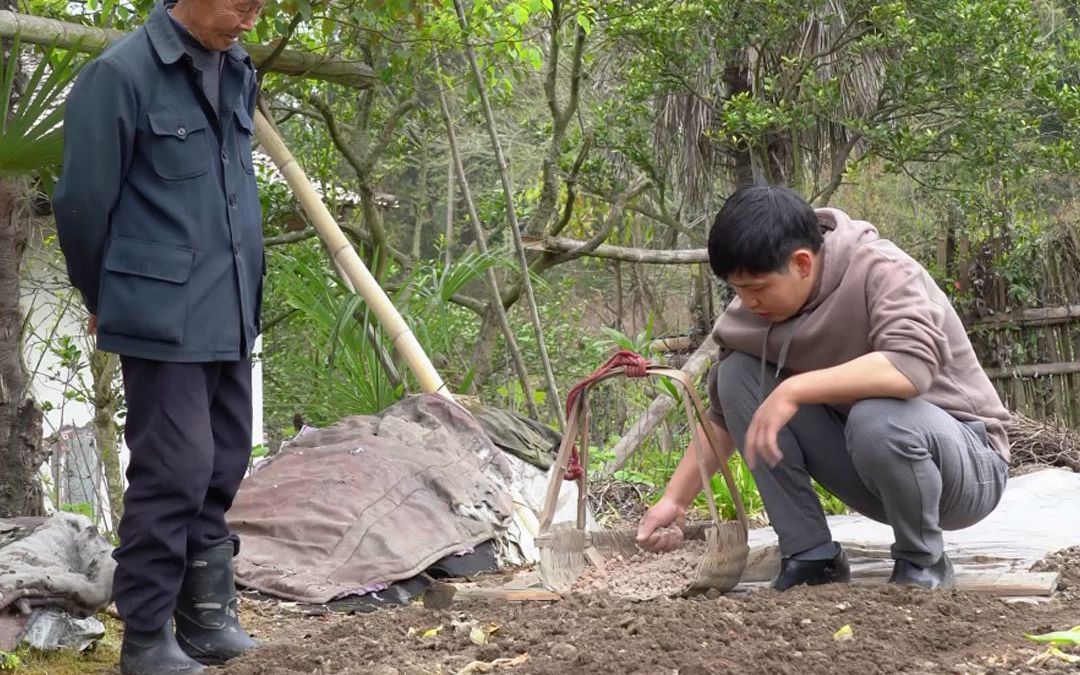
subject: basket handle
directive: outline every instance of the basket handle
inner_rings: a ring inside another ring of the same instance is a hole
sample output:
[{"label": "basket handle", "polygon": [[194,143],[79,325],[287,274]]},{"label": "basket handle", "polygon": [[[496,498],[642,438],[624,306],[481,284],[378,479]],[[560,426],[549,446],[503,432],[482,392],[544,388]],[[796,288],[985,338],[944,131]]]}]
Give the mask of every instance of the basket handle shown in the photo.
[{"label": "basket handle", "polygon": [[[624,374],[624,369],[620,366],[601,376],[584,388],[573,403],[549,482],[543,509],[541,513],[539,534],[543,536],[548,533],[552,524],[558,497],[574,443],[580,429],[583,473],[577,480],[579,490],[577,522],[578,529],[584,529],[585,504],[587,499],[588,441],[588,391],[593,384]],[[662,366],[649,366],[646,371],[650,374],[665,377],[675,382],[684,391],[683,401],[688,423],[693,425],[695,413],[705,434],[710,451],[720,460],[720,469],[733,501],[738,519],[745,534],[750,528],[741,494],[734,480],[727,462],[722,459],[719,442],[714,431],[706,420],[703,403],[688,374],[681,370]],[[711,517],[717,526],[722,522],[715,505],[715,498],[705,465],[703,448],[700,447],[698,436],[691,428],[691,444],[695,451],[703,488],[706,493]]]},{"label": "basket handle", "polygon": [[[707,421],[703,403],[687,373],[681,370],[669,367],[655,366],[648,369],[650,373],[664,376],[679,384],[685,393],[684,401],[688,422],[693,423],[695,413],[705,434],[709,449],[719,461],[719,469],[731,495],[737,518],[746,534],[749,530],[749,523],[741,493],[738,488],[730,469],[729,463],[722,458],[719,441],[711,424]],[[711,485],[711,478],[706,470],[703,452],[696,434],[691,431],[691,443],[695,450],[699,470],[713,520],[719,525],[720,520],[715,507],[715,500]]]},{"label": "basket handle", "polygon": [[584,448],[582,457],[583,473],[576,481],[579,486],[577,524],[579,529],[585,529],[585,505],[587,501],[587,479],[588,423],[582,424],[587,418],[587,401],[588,387],[585,387],[575,401],[568,415],[562,438],[555,462],[552,467],[544,504],[540,517],[539,536],[548,533],[552,524],[559,494],[565,476],[576,437],[580,428]]}]

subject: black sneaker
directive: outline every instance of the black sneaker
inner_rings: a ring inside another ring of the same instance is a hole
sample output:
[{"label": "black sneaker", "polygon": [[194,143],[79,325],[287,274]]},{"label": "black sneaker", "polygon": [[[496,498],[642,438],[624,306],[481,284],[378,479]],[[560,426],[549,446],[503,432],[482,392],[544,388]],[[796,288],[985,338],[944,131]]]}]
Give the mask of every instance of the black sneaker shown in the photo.
[{"label": "black sneaker", "polygon": [[774,590],[782,591],[797,585],[819,585],[829,583],[848,583],[850,579],[850,566],[841,547],[834,558],[825,560],[800,560],[793,558],[782,558],[779,575],[772,581],[771,586]]},{"label": "black sneaker", "polygon": [[904,559],[895,559],[894,569],[888,582],[903,586],[927,588],[931,590],[952,588],[955,584],[953,565],[947,555],[943,553],[940,559],[930,567],[922,567]]}]

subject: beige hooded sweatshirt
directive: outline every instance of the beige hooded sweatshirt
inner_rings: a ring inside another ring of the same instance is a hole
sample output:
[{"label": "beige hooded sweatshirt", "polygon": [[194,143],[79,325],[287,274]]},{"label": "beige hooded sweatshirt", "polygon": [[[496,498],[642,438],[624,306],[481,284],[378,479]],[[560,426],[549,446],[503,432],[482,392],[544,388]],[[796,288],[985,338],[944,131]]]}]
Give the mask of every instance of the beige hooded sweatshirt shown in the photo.
[{"label": "beige hooded sweatshirt", "polygon": [[[766,361],[780,370],[796,373],[834,367],[874,351],[881,352],[917,388],[918,397],[945,410],[960,421],[983,421],[991,447],[1008,461],[1010,416],[979,363],[960,318],[944,294],[922,266],[890,241],[881,238],[871,223],[856,221],[837,209],[816,210],[824,235],[821,275],[805,306],[795,317],[774,324],[750,312],[737,297],[714,324],[713,335],[720,348],[720,361],[735,350],[762,359],[763,375]],[[718,363],[709,374],[709,392],[714,401]],[[714,420],[724,426],[719,406],[714,404],[709,411]]]}]

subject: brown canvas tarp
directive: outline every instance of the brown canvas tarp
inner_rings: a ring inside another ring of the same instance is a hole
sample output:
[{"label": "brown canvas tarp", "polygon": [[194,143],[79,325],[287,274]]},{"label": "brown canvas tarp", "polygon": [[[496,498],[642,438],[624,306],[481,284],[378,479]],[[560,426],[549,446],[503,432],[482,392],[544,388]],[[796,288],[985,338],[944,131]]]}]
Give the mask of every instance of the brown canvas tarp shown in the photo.
[{"label": "brown canvas tarp", "polygon": [[243,540],[236,564],[236,578],[240,584],[283,598],[323,604],[335,598],[378,590],[393,582],[415,576],[441,558],[466,550],[503,532],[511,516],[510,467],[469,412],[438,396],[425,395],[407,399],[376,416],[351,416],[330,427],[302,435],[244,480],[229,516],[230,527]]}]

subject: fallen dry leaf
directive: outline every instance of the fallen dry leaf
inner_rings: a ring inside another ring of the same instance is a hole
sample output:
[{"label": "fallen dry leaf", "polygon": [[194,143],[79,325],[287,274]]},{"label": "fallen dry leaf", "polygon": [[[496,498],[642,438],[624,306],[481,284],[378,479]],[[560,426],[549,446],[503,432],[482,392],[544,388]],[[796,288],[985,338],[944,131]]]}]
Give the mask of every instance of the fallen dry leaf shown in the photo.
[{"label": "fallen dry leaf", "polygon": [[498,669],[509,668],[521,665],[528,661],[529,657],[528,653],[524,653],[516,657],[510,658],[500,658],[490,662],[480,661],[473,661],[457,672],[457,675],[475,675],[489,673],[493,672]]},{"label": "fallen dry leaf", "polygon": [[[436,637],[444,628],[443,624],[426,630],[420,632],[420,637],[426,639]],[[409,635],[413,635],[417,633],[416,629],[410,628],[408,632]]]},{"label": "fallen dry leaf", "polygon": [[487,643],[488,634],[484,629],[477,627],[473,627],[470,631],[469,636],[469,640],[476,645],[481,646]]},{"label": "fallen dry leaf", "polygon": [[849,640],[854,638],[853,630],[850,624],[846,624],[834,633],[833,638],[838,641]]}]

